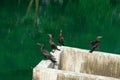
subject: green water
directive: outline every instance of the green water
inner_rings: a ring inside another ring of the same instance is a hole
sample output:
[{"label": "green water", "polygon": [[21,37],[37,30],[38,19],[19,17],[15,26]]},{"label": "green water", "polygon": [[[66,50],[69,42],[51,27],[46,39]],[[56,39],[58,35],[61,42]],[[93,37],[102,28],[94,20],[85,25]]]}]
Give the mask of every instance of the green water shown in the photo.
[{"label": "green water", "polygon": [[[58,4],[54,5],[55,4],[44,6],[45,11],[47,12],[45,16],[42,12],[40,16],[39,14],[40,21],[39,25],[37,27],[33,26],[34,20],[34,4],[31,11],[31,15],[25,17],[25,23],[21,22],[21,19],[23,19],[26,11],[29,0],[25,2],[22,0],[20,0],[22,5],[18,5],[18,2],[15,0],[10,1],[7,0],[1,1],[0,16],[0,66],[0,80],[32,80],[32,69],[43,59],[43,55],[40,51],[40,47],[36,45],[37,42],[44,43],[46,47],[46,49],[50,51],[51,50],[49,44],[49,38],[47,34],[50,33],[54,34],[54,40],[57,45],[58,43],[59,30],[61,29],[63,30],[63,34],[65,41],[65,46],[77,47],[79,48],[86,49],[90,49],[90,46],[88,45],[89,41],[93,40],[98,35],[104,36],[101,40],[101,46],[99,50],[100,51],[108,52],[118,54],[120,54],[120,26],[119,9],[120,4],[119,0],[91,0],[93,1],[85,0],[78,0],[74,1],[70,0],[69,1],[63,12],[62,8]],[[80,2],[77,3],[76,1]]]}]

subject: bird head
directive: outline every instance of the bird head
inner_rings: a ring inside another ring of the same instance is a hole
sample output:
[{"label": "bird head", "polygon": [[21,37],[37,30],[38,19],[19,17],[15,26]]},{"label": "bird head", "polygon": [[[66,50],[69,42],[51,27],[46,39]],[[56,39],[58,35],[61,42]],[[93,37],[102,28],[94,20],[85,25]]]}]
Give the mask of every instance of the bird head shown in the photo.
[{"label": "bird head", "polygon": [[101,36],[97,36],[96,39],[98,40],[103,37]]},{"label": "bird head", "polygon": [[51,38],[55,37],[51,34],[49,34],[47,35]]}]

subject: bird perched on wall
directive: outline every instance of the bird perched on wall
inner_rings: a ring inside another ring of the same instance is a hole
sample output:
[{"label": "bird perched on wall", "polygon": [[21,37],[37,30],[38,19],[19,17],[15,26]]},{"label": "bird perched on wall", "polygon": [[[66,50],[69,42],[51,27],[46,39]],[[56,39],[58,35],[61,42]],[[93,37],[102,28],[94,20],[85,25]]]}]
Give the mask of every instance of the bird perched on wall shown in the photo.
[{"label": "bird perched on wall", "polygon": [[62,30],[60,30],[59,41],[60,47],[61,45],[64,46],[64,39],[62,35]]},{"label": "bird perched on wall", "polygon": [[57,62],[52,54],[50,54],[46,49],[45,51],[44,44],[37,43],[38,46],[39,44],[42,54],[43,52],[43,54],[45,58],[46,59],[48,59],[51,60],[55,65]]},{"label": "bird perched on wall", "polygon": [[102,36],[97,36],[95,41],[91,41],[90,44],[92,47],[92,48],[89,52],[91,53],[95,50],[100,47],[100,38],[102,38]]},{"label": "bird perched on wall", "polygon": [[52,34],[48,34],[50,38],[49,42],[51,47],[54,51],[51,51],[54,53],[55,50],[59,50],[60,51],[60,49],[58,49],[56,45],[53,41],[53,35]]}]

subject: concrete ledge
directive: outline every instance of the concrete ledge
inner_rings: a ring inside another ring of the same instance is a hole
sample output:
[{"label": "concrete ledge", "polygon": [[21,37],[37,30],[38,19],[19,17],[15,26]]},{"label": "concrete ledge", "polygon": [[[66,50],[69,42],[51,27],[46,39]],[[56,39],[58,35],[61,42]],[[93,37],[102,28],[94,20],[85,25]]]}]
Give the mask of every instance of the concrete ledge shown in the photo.
[{"label": "concrete ledge", "polygon": [[120,55],[117,55],[103,52],[95,51],[91,54],[90,52],[89,54],[89,50],[75,48],[63,46],[58,48],[62,50],[60,51],[55,51],[55,53],[50,53],[53,54],[55,56],[56,60],[58,63],[58,64],[53,70],[53,65],[51,61],[49,60],[42,60],[33,70],[33,80],[120,80]]},{"label": "concrete ledge", "polygon": [[64,49],[63,53],[60,54],[62,54],[61,57],[60,69],[63,70],[77,72],[85,73],[89,74],[100,75],[105,76],[119,78],[120,80],[120,55],[119,55],[108,53],[96,51],[92,52],[94,53],[89,53],[89,50],[75,48],[69,47],[64,47]]},{"label": "concrete ledge", "polygon": [[108,77],[93,75],[81,73],[79,73],[68,71],[58,70],[46,68],[43,68],[39,69],[35,68],[34,70],[33,68],[33,80],[120,80],[120,79],[112,78],[113,77]]}]

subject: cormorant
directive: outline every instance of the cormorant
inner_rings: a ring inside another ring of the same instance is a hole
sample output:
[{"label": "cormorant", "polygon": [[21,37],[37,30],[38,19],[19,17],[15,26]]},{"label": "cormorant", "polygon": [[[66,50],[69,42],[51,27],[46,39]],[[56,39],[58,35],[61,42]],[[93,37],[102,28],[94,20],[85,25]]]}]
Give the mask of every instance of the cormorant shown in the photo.
[{"label": "cormorant", "polygon": [[89,52],[91,53],[95,50],[100,47],[100,38],[102,38],[102,36],[97,36],[95,41],[91,41],[90,44],[92,47],[92,48]]},{"label": "cormorant", "polygon": [[52,34],[48,34],[50,38],[49,42],[51,47],[54,51],[51,51],[54,53],[55,50],[59,50],[60,51],[60,49],[58,49],[56,45],[53,41],[53,35]]},{"label": "cormorant", "polygon": [[55,65],[57,62],[52,54],[51,54],[46,50],[44,48],[44,44],[37,43],[37,45],[40,45],[41,49],[40,47],[42,54],[43,52],[43,54],[45,58],[51,60]]},{"label": "cormorant", "polygon": [[60,46],[63,45],[64,45],[64,39],[62,35],[62,30],[60,30],[59,41]]}]

